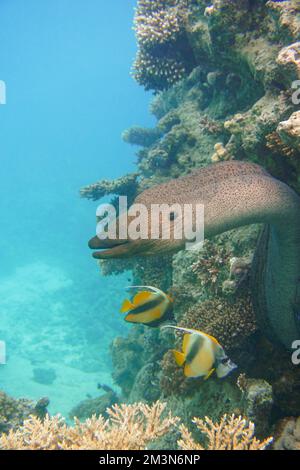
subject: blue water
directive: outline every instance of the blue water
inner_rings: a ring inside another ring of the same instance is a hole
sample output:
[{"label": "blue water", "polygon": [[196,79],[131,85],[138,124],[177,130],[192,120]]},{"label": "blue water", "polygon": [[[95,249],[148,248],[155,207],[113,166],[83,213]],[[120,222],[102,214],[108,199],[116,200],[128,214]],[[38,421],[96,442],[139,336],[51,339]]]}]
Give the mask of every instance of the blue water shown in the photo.
[{"label": "blue water", "polygon": [[[86,242],[95,231],[95,213],[97,204],[79,198],[79,188],[103,178],[113,178],[134,170],[135,150],[121,141],[122,130],[136,124],[151,125],[151,118],[147,113],[149,95],[136,85],[129,73],[136,46],[132,25],[134,1],[74,0],[3,0],[0,5],[1,26],[0,31],[0,79],[5,81],[7,89],[7,104],[0,106],[0,159],[1,163],[0,182],[0,339],[7,342],[8,364],[0,366],[0,388],[17,397],[37,398],[47,395],[50,399],[50,412],[65,414],[88,394],[97,395],[96,382],[111,383],[111,366],[108,348],[111,340],[127,328],[120,319],[118,311],[130,273],[118,277],[104,278],[89,253]],[[56,377],[51,384],[43,383],[37,378],[40,368],[46,377]]]}]

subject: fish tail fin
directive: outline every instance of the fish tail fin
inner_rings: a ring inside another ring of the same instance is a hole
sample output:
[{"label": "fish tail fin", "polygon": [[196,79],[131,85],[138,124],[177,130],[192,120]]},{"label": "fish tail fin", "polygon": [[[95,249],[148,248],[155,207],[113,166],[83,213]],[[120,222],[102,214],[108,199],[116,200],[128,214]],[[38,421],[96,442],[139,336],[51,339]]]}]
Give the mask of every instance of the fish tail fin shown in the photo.
[{"label": "fish tail fin", "polygon": [[184,364],[185,360],[185,355],[182,353],[175,350],[172,350],[175,360],[178,366],[182,366]]},{"label": "fish tail fin", "polygon": [[120,308],[120,313],[125,313],[131,310],[134,306],[127,298],[123,303],[121,309]]}]

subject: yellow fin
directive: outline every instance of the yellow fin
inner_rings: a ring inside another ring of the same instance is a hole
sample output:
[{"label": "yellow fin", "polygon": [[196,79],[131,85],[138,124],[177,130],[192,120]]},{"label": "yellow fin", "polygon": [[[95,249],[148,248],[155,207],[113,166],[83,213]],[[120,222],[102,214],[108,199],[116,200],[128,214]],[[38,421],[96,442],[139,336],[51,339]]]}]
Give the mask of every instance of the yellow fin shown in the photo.
[{"label": "yellow fin", "polygon": [[120,311],[122,313],[128,312],[129,311],[134,308],[134,306],[127,298],[123,303],[121,308]]},{"label": "yellow fin", "polygon": [[184,354],[186,354],[187,348],[188,350],[188,345],[190,338],[191,335],[189,334],[185,334],[183,338],[183,342],[182,349]]},{"label": "yellow fin", "polygon": [[216,370],[214,367],[213,370],[212,368],[204,378],[204,380],[208,380],[215,371]]},{"label": "yellow fin", "polygon": [[177,365],[182,366],[184,364],[185,360],[185,355],[182,353],[175,350],[172,350],[175,360],[177,364]]},{"label": "yellow fin", "polygon": [[143,291],[136,294],[133,300],[133,304],[136,306],[148,300],[153,294],[153,293],[147,291]]}]

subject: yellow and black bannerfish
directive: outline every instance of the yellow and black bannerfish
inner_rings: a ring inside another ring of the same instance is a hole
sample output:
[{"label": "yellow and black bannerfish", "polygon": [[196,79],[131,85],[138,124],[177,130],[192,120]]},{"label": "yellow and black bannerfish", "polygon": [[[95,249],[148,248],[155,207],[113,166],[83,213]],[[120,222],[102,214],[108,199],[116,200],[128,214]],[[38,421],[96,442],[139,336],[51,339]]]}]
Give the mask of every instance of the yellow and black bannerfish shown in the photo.
[{"label": "yellow and black bannerfish", "polygon": [[127,314],[125,318],[126,321],[132,323],[137,323],[147,325],[153,327],[157,326],[167,319],[170,319],[172,315],[173,301],[169,296],[157,288],[150,286],[132,286],[127,289],[134,289],[140,291],[135,294],[132,300],[127,299],[124,301],[120,311]]},{"label": "yellow and black bannerfish", "polygon": [[197,330],[168,325],[161,328],[172,328],[185,333],[182,346],[182,352],[173,350],[174,357],[178,365],[184,367],[184,375],[188,377],[198,378],[203,376],[206,381],[215,371],[219,378],[224,378],[237,367],[227,356],[223,348],[215,338],[207,334]]}]

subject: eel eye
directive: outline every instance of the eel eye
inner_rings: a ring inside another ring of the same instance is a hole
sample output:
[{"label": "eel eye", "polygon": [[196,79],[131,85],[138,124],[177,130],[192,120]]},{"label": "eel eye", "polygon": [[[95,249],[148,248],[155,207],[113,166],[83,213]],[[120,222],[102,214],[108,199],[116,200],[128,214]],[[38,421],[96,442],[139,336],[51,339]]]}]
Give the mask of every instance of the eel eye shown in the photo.
[{"label": "eel eye", "polygon": [[176,219],[177,215],[175,212],[170,212],[169,217],[170,221],[174,221]]}]

